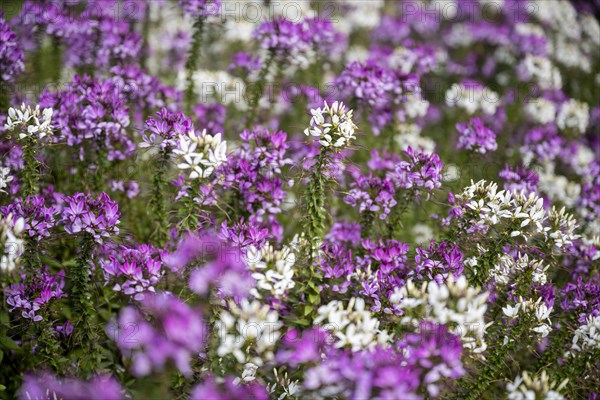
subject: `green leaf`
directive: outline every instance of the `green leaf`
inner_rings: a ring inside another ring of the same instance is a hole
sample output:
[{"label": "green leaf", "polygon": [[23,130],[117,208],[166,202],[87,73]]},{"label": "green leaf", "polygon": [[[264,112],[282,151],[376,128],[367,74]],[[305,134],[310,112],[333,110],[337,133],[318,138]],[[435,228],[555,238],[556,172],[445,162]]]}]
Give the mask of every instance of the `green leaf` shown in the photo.
[{"label": "green leaf", "polygon": [[304,314],[302,315],[306,316],[313,312],[314,311],[314,307],[311,305],[305,305],[304,308]]},{"label": "green leaf", "polygon": [[306,319],[304,318],[300,318],[302,319],[298,319],[291,322],[298,325],[307,326],[311,323]]}]

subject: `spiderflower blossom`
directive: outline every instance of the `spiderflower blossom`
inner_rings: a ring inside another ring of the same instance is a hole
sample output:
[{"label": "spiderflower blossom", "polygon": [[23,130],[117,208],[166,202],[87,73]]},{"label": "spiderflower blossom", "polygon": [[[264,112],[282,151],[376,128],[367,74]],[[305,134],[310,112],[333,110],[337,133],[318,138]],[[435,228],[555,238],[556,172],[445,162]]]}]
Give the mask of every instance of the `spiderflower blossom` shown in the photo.
[{"label": "spiderflower blossom", "polygon": [[306,136],[312,136],[317,138],[321,146],[328,148],[340,148],[347,147],[352,140],[356,138],[355,133],[357,127],[352,120],[353,114],[352,110],[347,111],[344,104],[336,101],[330,106],[325,102],[323,108],[311,109],[311,116],[310,126],[303,131]]},{"label": "spiderflower blossom", "polygon": [[15,34],[5,20],[2,12],[0,12],[0,72],[0,81],[9,82],[24,71],[24,65],[23,61],[24,57],[22,50],[18,45],[16,36]]},{"label": "spiderflower blossom", "polygon": [[119,400],[124,399],[123,389],[116,379],[110,376],[96,376],[88,381],[84,381],[72,378],[70,379],[59,378],[47,373],[39,375],[26,375],[19,394],[19,399],[23,400],[53,398],[68,400],[74,400],[83,398],[90,399]]},{"label": "spiderflower blossom", "polygon": [[[154,371],[160,371],[164,369],[168,360],[172,361],[180,372],[185,376],[191,376],[192,372],[190,364],[192,360],[204,347],[206,343],[206,328],[202,318],[199,313],[171,294],[166,293],[150,294],[145,296],[141,303],[141,310],[129,306],[121,310],[118,319],[107,326],[107,333],[125,354],[130,354],[132,361],[132,372],[137,376],[145,376]],[[145,315],[152,318],[152,323],[146,319]]]},{"label": "spiderflower blossom", "polygon": [[37,139],[42,139],[47,136],[52,134],[53,130],[52,121],[53,110],[50,108],[45,108],[41,112],[38,104],[33,110],[31,106],[27,106],[23,103],[19,109],[9,108],[8,115],[4,127],[9,131],[17,130],[19,134],[19,138],[23,139],[27,137],[34,137]]},{"label": "spiderflower blossom", "polygon": [[64,270],[55,275],[49,272],[47,267],[41,270],[28,281],[25,276],[22,276],[23,281],[9,286],[5,291],[7,297],[6,302],[11,307],[8,311],[12,312],[16,310],[23,318],[30,319],[34,322],[42,321],[44,309],[50,303],[67,296],[63,291],[65,283],[64,276]]},{"label": "spiderflower blossom", "polygon": [[478,118],[473,118],[466,124],[461,123],[455,126],[460,134],[457,146],[460,149],[472,150],[481,154],[485,154],[497,150],[496,135],[492,130],[485,126],[482,120]]},{"label": "spiderflower blossom", "polygon": [[96,199],[89,194],[77,193],[72,196],[64,196],[64,202],[65,204],[61,212],[61,223],[64,227],[67,233],[75,235],[84,232],[92,235],[95,241],[101,244],[104,238],[114,235],[118,235],[119,231],[118,227],[120,214],[117,203],[111,200],[107,194],[101,193]]},{"label": "spiderflower blossom", "polygon": [[15,269],[19,262],[20,258],[24,251],[24,241],[22,237],[25,225],[24,219],[20,217],[15,218],[12,214],[9,214],[0,219],[0,248],[2,248],[2,256],[0,262],[0,268],[2,271],[9,272]]},{"label": "spiderflower blossom", "polygon": [[146,292],[155,292],[155,286],[161,279],[165,272],[162,268],[162,257],[164,253],[156,249],[149,245],[142,245],[117,247],[107,259],[100,262],[105,276],[106,283],[114,283],[113,290],[122,292],[123,294],[131,296],[136,300],[143,300]]},{"label": "spiderflower blossom", "polygon": [[198,135],[193,131],[188,131],[187,134],[180,134],[177,148],[173,151],[180,159],[177,167],[182,170],[190,170],[189,179],[192,180],[204,178],[208,178],[214,171],[218,167],[224,163],[227,159],[227,143],[221,139],[221,134],[211,135],[204,130]]}]

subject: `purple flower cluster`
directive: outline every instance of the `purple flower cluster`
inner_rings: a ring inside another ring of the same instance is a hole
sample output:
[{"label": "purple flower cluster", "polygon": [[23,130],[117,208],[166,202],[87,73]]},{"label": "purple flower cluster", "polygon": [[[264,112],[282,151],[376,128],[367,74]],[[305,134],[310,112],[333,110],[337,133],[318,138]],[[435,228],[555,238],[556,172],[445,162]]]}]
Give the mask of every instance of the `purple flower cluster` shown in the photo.
[{"label": "purple flower cluster", "polygon": [[35,196],[30,196],[24,201],[20,198],[15,199],[13,203],[7,206],[0,208],[2,215],[7,216],[11,214],[16,217],[23,217],[25,224],[25,230],[30,237],[38,241],[45,237],[50,236],[50,230],[56,225],[55,216],[58,211],[54,206],[47,207],[45,199],[40,195],[36,194]]},{"label": "purple flower cluster", "polygon": [[[162,371],[168,360],[172,360],[175,365],[182,374],[189,377],[192,373],[190,364],[193,357],[201,351],[206,344],[207,331],[201,315],[178,298],[168,293],[160,293],[156,294],[148,293],[141,302],[141,311],[130,305],[122,309],[117,320],[110,323],[107,327],[107,333],[116,343],[123,353],[129,354],[132,360],[132,373],[137,376],[145,376],[154,371]],[[146,320],[146,315],[152,318],[153,323]]]},{"label": "purple flower cluster", "polygon": [[133,109],[145,111],[165,107],[177,101],[179,97],[179,93],[174,89],[165,85],[154,75],[149,75],[137,65],[133,64],[118,65],[109,70],[113,75],[111,80],[115,87],[121,88],[124,95],[130,104],[136,108]]},{"label": "purple flower cluster", "polygon": [[209,132],[213,133],[213,134],[225,132],[226,107],[219,103],[210,103],[206,104],[198,104],[194,107],[193,114],[196,119],[196,125]]},{"label": "purple flower cluster", "polygon": [[50,398],[51,399],[76,400],[80,399],[101,400],[120,400],[124,398],[123,389],[116,379],[110,376],[97,376],[88,381],[83,381],[75,379],[69,379],[59,378],[47,373],[39,375],[26,375],[21,389],[19,395],[19,399],[23,400],[42,399]]},{"label": "purple flower cluster", "polygon": [[500,171],[499,175],[504,181],[504,188],[509,191],[529,193],[535,192],[539,179],[539,178],[535,171],[531,170],[527,170],[524,166],[518,166],[513,169],[512,167],[507,164],[504,170]]},{"label": "purple flower cluster", "polygon": [[317,18],[304,20],[299,22],[295,22],[281,17],[278,17],[270,21],[262,23],[253,33],[260,43],[262,48],[270,50],[281,60],[286,60],[292,63],[305,64],[312,50],[328,51],[332,47],[337,36],[334,32],[331,22]]},{"label": "purple flower cluster", "polygon": [[63,291],[65,283],[64,278],[64,271],[61,271],[57,274],[50,273],[47,267],[39,271],[28,280],[24,274],[22,277],[22,282],[13,284],[5,289],[6,301],[10,307],[9,311],[12,312],[15,310],[20,311],[22,317],[37,322],[43,320],[43,312],[45,307],[50,303],[67,296]]},{"label": "purple flower cluster", "polygon": [[221,0],[178,0],[179,6],[183,8],[184,13],[194,18],[202,17],[215,16],[219,14],[221,7]]},{"label": "purple flower cluster", "polygon": [[463,256],[459,249],[454,245],[447,242],[442,242],[437,244],[432,240],[428,249],[421,247],[416,248],[415,262],[414,269],[412,269],[410,275],[416,276],[419,280],[434,281],[440,284],[447,280],[449,273],[456,277],[462,274],[464,267],[462,260]]},{"label": "purple flower cluster", "polygon": [[45,91],[41,96],[40,101],[41,107],[54,108],[53,124],[59,136],[55,138],[56,142],[79,147],[77,157],[83,159],[105,153],[108,160],[123,160],[130,156],[137,147],[128,135],[126,130],[130,123],[129,112],[123,88],[108,80],[97,80],[87,76],[81,77],[75,76],[73,83],[66,88],[55,92]]},{"label": "purple flower cluster", "polygon": [[369,212],[375,213],[379,219],[385,220],[390,212],[392,207],[396,206],[397,202],[394,198],[395,192],[394,184],[391,179],[375,177],[371,172],[369,175],[358,175],[352,184],[352,188],[344,199],[346,203],[352,206],[358,205],[358,210],[360,213]]},{"label": "purple flower cluster", "polygon": [[156,147],[163,151],[170,153],[173,149],[178,148],[179,135],[187,135],[188,131],[193,131],[194,127],[190,119],[181,112],[172,112],[163,107],[156,115],[147,119],[142,134],[143,143],[140,143],[140,147]]},{"label": "purple flower cluster", "polygon": [[[465,373],[461,360],[462,346],[459,339],[450,333],[444,325],[422,324],[419,333],[406,335],[399,343],[399,347],[377,347],[372,350],[350,352],[346,350],[330,349],[325,352],[324,360],[316,366],[310,368],[305,372],[304,388],[317,396],[337,396],[360,399],[372,398],[409,399],[421,399],[425,394],[436,397],[444,387],[446,378],[457,379]],[[426,393],[420,393],[420,388],[426,388]],[[309,344],[307,348],[309,352],[313,346]]]},{"label": "purple flower cluster", "polygon": [[72,196],[65,196],[63,199],[65,204],[61,212],[61,219],[60,223],[68,233],[74,235],[85,232],[93,236],[94,240],[101,244],[104,238],[113,235],[118,235],[119,231],[118,225],[120,213],[118,210],[118,204],[110,199],[106,193],[101,193],[96,199],[89,194],[77,193]]},{"label": "purple flower cluster", "polygon": [[179,245],[176,251],[164,256],[165,264],[174,271],[181,272],[188,266],[192,269],[189,276],[189,287],[193,292],[202,296],[208,296],[211,288],[215,286],[222,297],[245,297],[253,286],[254,281],[244,263],[242,254],[238,248],[234,247],[220,239],[206,235],[202,236],[188,235]]},{"label": "purple flower cluster", "polygon": [[0,81],[9,82],[24,71],[24,62],[23,64],[24,55],[17,42],[15,34],[5,20],[2,12],[0,10]]},{"label": "purple flower cluster", "polygon": [[231,191],[243,213],[250,223],[268,227],[274,237],[280,240],[282,236],[282,229],[276,217],[281,211],[281,206],[285,198],[284,183],[281,176],[283,168],[293,162],[286,156],[289,146],[287,142],[287,134],[281,131],[271,132],[265,129],[258,128],[251,131],[246,129],[240,136],[242,140],[241,146],[232,154],[228,156],[228,160],[223,170],[225,177],[223,187]]},{"label": "purple flower cluster", "polygon": [[155,286],[161,279],[165,272],[162,268],[162,259],[164,252],[157,249],[150,245],[142,244],[143,245],[125,246],[119,246],[111,250],[107,258],[101,262],[102,269],[107,283],[114,283],[113,290],[121,292],[126,295],[131,296],[136,300],[143,300],[145,296],[145,292],[155,292]]},{"label": "purple flower cluster", "polygon": [[[434,153],[428,153],[414,150],[409,146],[403,153],[409,160],[403,161],[396,165],[395,170],[391,175],[393,180],[400,188],[415,190],[415,196],[419,198],[421,188],[429,192],[440,187],[441,185],[443,165],[438,155]],[[428,192],[427,197],[430,197]]]},{"label": "purple flower cluster", "polygon": [[464,149],[474,151],[483,154],[497,150],[496,135],[492,130],[485,126],[483,121],[479,118],[473,118],[467,123],[460,123],[456,125],[456,128],[460,134],[457,146],[458,149]]}]

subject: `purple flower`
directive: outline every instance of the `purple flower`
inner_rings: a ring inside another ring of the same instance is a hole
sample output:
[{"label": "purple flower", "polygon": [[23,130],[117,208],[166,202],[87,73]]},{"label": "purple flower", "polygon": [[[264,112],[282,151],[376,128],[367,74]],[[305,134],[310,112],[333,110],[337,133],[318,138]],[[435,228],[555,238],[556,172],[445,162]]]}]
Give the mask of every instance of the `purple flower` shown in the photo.
[{"label": "purple flower", "polygon": [[[404,152],[404,156],[408,157],[408,161],[402,161],[396,165],[395,170],[390,175],[397,186],[404,189],[411,189],[415,191],[416,198],[420,196],[420,189],[423,188],[429,192],[440,187],[441,185],[443,165],[438,155],[434,153],[431,154],[414,150],[409,146]],[[430,197],[428,192],[427,197]]]},{"label": "purple flower", "polygon": [[[121,351],[131,355],[132,361],[132,373],[137,376],[145,376],[154,371],[161,371],[165,368],[167,361],[171,360],[180,372],[187,377],[191,376],[192,372],[190,365],[192,359],[206,346],[207,329],[199,313],[171,294],[165,293],[154,294],[149,292],[141,302],[141,311],[131,306],[122,309],[117,320],[110,322],[106,329],[108,335],[114,340]],[[153,322],[149,322],[144,315],[151,317]]]},{"label": "purple flower", "polygon": [[189,287],[193,292],[202,296],[207,296],[212,287],[216,287],[222,297],[230,296],[239,297],[245,297],[254,284],[254,280],[247,269],[239,249],[217,238],[208,235],[202,236],[188,235],[179,245],[176,251],[164,257],[165,264],[173,271],[178,272],[183,271],[183,268],[191,264],[200,266],[190,272]]},{"label": "purple flower", "polygon": [[225,132],[225,127],[226,109],[221,103],[212,103],[208,104],[198,104],[194,107],[193,114],[195,115],[197,123],[196,125],[214,134]]},{"label": "purple flower", "polygon": [[126,105],[126,98],[122,88],[111,81],[96,80],[86,76],[82,77],[75,76],[74,81],[63,90],[52,92],[45,90],[40,97],[41,107],[53,108],[54,112],[52,121],[58,136],[55,137],[55,142],[65,143],[69,146],[77,146],[77,157],[81,159],[88,157],[90,162],[98,162],[98,154],[108,153],[106,157],[109,161],[118,160],[124,160],[135,152],[136,146],[129,136],[126,130],[130,123],[129,110]]},{"label": "purple flower", "polygon": [[16,310],[20,312],[22,317],[36,322],[43,320],[43,316],[36,313],[46,307],[51,301],[60,299],[66,296],[63,290],[65,284],[64,277],[64,270],[55,275],[50,273],[47,267],[33,274],[28,281],[25,275],[21,276],[23,282],[12,284],[5,289],[6,301],[10,307],[9,311],[12,312]]},{"label": "purple flower", "polygon": [[107,283],[114,283],[113,290],[122,292],[123,294],[131,296],[136,300],[143,300],[146,292],[155,292],[155,286],[161,279],[165,272],[162,268],[162,258],[165,253],[149,245],[143,244],[129,247],[123,246],[118,246],[110,250],[106,258],[100,262],[103,270],[105,279]]},{"label": "purple flower", "polygon": [[15,34],[5,20],[2,12],[0,10],[0,81],[7,82],[11,81],[25,70],[23,61],[24,57],[23,53],[17,43]]},{"label": "purple flower", "polygon": [[496,135],[491,129],[486,127],[480,118],[472,118],[468,124],[457,124],[456,127],[460,134],[457,146],[458,149],[465,149],[477,152],[483,154],[497,150]]},{"label": "purple flower", "polygon": [[408,275],[414,275],[421,280],[426,279],[435,281],[440,285],[447,279],[449,274],[457,277],[461,275],[464,268],[462,260],[463,256],[458,247],[446,242],[442,242],[438,245],[432,240],[428,249],[420,247],[416,248],[415,263],[415,269]]},{"label": "purple flower", "polygon": [[144,148],[147,147],[157,147],[162,151],[169,153],[174,149],[178,147],[179,135],[187,135],[188,131],[193,131],[194,127],[190,118],[186,117],[182,112],[172,112],[163,107],[159,112],[156,113],[156,117],[151,117],[146,120],[142,136],[143,141],[139,146]]},{"label": "purple flower", "polygon": [[89,381],[82,381],[75,379],[58,378],[48,373],[44,373],[40,375],[26,375],[19,393],[19,399],[24,400],[54,398],[58,399],[71,400],[87,399],[94,400],[120,400],[124,398],[122,386],[112,377],[108,376],[97,376]]},{"label": "purple flower", "polygon": [[97,198],[81,193],[77,193],[72,196],[65,196],[63,200],[65,203],[61,212],[61,223],[69,234],[75,235],[84,232],[91,234],[97,242],[101,244],[104,237],[108,237],[111,235],[118,235],[119,231],[118,226],[120,213],[118,210],[118,205],[115,201],[111,201],[109,197],[106,193],[101,193]]},{"label": "purple flower", "polygon": [[504,170],[499,173],[499,177],[504,180],[504,189],[515,192],[524,192],[528,194],[536,191],[536,187],[539,181],[539,178],[535,171],[531,170],[527,170],[524,166],[518,166],[513,169],[507,163]]},{"label": "purple flower", "polygon": [[219,14],[221,7],[221,0],[178,0],[179,5],[184,9],[184,13],[194,18],[212,16],[216,16]]},{"label": "purple flower", "polygon": [[25,231],[33,238],[39,241],[44,237],[50,236],[50,231],[55,225],[55,216],[57,213],[56,207],[46,207],[45,199],[37,193],[35,196],[30,196],[24,201],[18,197],[12,204],[1,208],[2,215],[6,216],[11,214],[15,217],[23,217],[25,222]]}]

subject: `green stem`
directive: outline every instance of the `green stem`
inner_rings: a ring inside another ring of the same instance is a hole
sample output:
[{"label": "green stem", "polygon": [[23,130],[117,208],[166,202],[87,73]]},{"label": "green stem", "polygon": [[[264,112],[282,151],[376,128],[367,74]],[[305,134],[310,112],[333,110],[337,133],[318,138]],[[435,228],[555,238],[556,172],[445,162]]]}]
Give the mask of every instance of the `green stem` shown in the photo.
[{"label": "green stem", "polygon": [[169,228],[164,195],[165,179],[164,179],[167,169],[168,158],[169,156],[167,151],[161,150],[160,157],[155,164],[156,169],[153,179],[153,185],[152,196],[150,201],[151,209],[154,214],[156,227],[153,235],[155,240],[159,245],[163,245],[168,236]]},{"label": "green stem", "polygon": [[251,93],[248,118],[246,122],[246,128],[249,129],[255,121],[258,113],[258,107],[260,100],[263,96],[267,78],[268,73],[275,58],[275,53],[273,50],[269,50],[267,57],[261,70],[257,81],[252,89]]},{"label": "green stem", "polygon": [[99,336],[95,326],[94,317],[95,312],[92,295],[92,287],[90,275],[90,267],[92,255],[94,248],[94,240],[92,234],[86,233],[82,237],[80,243],[80,253],[71,273],[73,282],[71,297],[74,303],[74,309],[75,313],[79,318],[75,320],[76,337],[80,346],[86,351],[85,356],[81,358],[81,370],[84,376],[94,371],[99,362],[98,345]]},{"label": "green stem", "polygon": [[36,366],[43,366],[50,367],[56,372],[60,373],[63,365],[62,361],[63,359],[61,355],[62,351],[58,342],[51,329],[51,324],[45,317],[44,320],[40,321],[35,325],[36,329],[37,345],[36,360]]},{"label": "green stem", "polygon": [[192,41],[185,67],[186,69],[186,88],[184,97],[188,113],[191,112],[192,108],[196,101],[196,96],[193,75],[198,67],[198,60],[201,53],[202,41],[204,26],[204,16],[200,15],[195,21],[193,27]]},{"label": "green stem", "polygon": [[304,230],[307,236],[307,241],[309,246],[311,265],[314,260],[314,256],[318,251],[318,244],[322,239],[325,228],[327,217],[327,212],[325,208],[326,194],[326,183],[327,179],[324,173],[325,165],[329,159],[327,149],[323,147],[313,168],[312,174],[307,185],[306,200],[306,217],[304,225]]},{"label": "green stem", "polygon": [[191,232],[197,230],[199,225],[199,217],[202,211],[199,203],[195,199],[199,195],[197,187],[200,183],[199,181],[191,186],[188,190],[188,196],[183,199],[183,202],[185,207],[184,211],[184,215],[181,221],[181,225],[183,229]]},{"label": "green stem", "polygon": [[37,153],[37,144],[36,139],[30,136],[26,136],[23,146],[24,167],[23,172],[22,197],[24,201],[29,196],[35,195],[39,189],[38,185],[40,173],[40,164],[36,157]]}]

